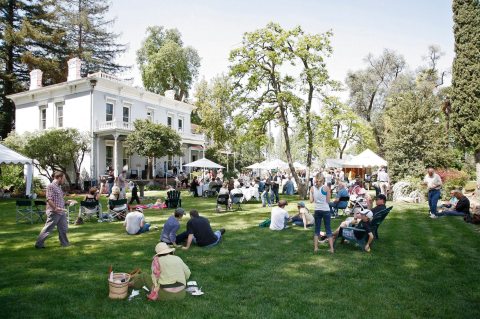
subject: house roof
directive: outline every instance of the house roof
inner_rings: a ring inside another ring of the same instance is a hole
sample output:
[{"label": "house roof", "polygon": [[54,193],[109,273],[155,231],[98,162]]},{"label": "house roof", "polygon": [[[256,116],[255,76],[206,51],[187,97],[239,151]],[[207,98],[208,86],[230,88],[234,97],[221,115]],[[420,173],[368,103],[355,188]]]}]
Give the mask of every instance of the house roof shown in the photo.
[{"label": "house roof", "polygon": [[88,92],[92,89],[91,86],[92,80],[96,80],[94,90],[109,92],[118,95],[120,91],[122,96],[142,101],[149,104],[162,106],[174,110],[185,109],[191,112],[196,108],[194,105],[168,98],[162,95],[147,91],[143,88],[133,86],[126,81],[123,81],[105,73],[99,72],[97,73],[88,75],[87,77],[38,88],[9,95],[6,97],[13,100],[15,104],[23,104],[38,100],[42,100],[51,98],[57,94],[62,95],[84,92]]}]

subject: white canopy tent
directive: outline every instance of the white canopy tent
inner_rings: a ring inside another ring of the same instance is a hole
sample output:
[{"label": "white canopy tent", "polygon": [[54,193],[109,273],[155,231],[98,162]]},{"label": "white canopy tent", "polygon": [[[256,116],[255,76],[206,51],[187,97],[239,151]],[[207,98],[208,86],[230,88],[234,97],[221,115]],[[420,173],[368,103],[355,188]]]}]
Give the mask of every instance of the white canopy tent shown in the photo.
[{"label": "white canopy tent", "polygon": [[203,158],[196,161],[183,165],[183,166],[188,167],[193,167],[212,168],[224,168],[224,166],[222,166],[212,161],[205,158]]},{"label": "white canopy tent", "polygon": [[296,162],[293,163],[294,168],[296,169],[305,170],[307,168],[306,165],[304,165],[296,161]]},{"label": "white canopy tent", "polygon": [[33,163],[32,159],[26,157],[20,154],[1,144],[0,145],[0,164],[24,164],[24,173],[26,180],[26,195],[29,196],[31,195],[32,184],[33,178]]},{"label": "white canopy tent", "polygon": [[283,161],[279,159],[275,159],[270,161],[265,161],[261,163],[260,164],[262,169],[272,170],[273,169],[277,169],[288,168],[288,164]]},{"label": "white canopy tent", "polygon": [[359,154],[360,155],[355,156],[348,161],[344,163],[343,164],[342,166],[346,168],[359,168],[374,167],[387,166],[388,163],[382,158],[369,149],[366,149],[366,150]]},{"label": "white canopy tent", "polygon": [[263,166],[259,163],[255,163],[253,164],[244,168],[248,169],[261,169],[262,167]]}]

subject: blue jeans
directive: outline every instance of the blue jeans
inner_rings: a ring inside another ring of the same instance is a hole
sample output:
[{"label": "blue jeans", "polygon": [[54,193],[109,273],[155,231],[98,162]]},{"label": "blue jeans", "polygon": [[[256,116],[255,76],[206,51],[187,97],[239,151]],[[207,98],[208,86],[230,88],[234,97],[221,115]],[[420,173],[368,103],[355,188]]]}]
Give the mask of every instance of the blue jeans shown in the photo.
[{"label": "blue jeans", "polygon": [[330,209],[330,213],[333,215],[334,214],[334,210],[333,208],[341,209],[345,209],[348,205],[348,202],[343,201],[339,201],[337,202],[329,202]]},{"label": "blue jeans", "polygon": [[218,231],[215,231],[214,234],[217,238],[217,241],[207,246],[204,247],[212,247],[216,245],[220,242],[222,235],[221,237],[221,233],[219,229]]},{"label": "blue jeans", "polygon": [[[300,217],[293,217],[291,220],[293,224],[298,225],[296,226],[304,227],[303,219]],[[313,226],[310,224],[308,225],[306,226],[308,227]]]},{"label": "blue jeans", "polygon": [[441,213],[436,213],[436,216],[464,216],[465,214],[464,212],[460,212],[453,210],[449,210],[451,211],[445,211]]},{"label": "blue jeans", "polygon": [[277,204],[279,201],[279,188],[272,188],[272,197],[274,197],[274,200]]},{"label": "blue jeans", "polygon": [[440,198],[441,193],[440,190],[429,190],[428,195],[428,202],[431,214],[437,215],[437,207],[438,201]]},{"label": "blue jeans", "polygon": [[324,220],[326,233],[328,238],[332,237],[332,234],[330,222],[331,217],[329,211],[325,211],[315,210],[314,214],[315,222],[315,234],[316,236],[320,236],[320,232],[322,219]]},{"label": "blue jeans", "polygon": [[262,191],[261,197],[262,201],[262,205],[264,208],[267,202],[270,207],[271,205],[271,199],[269,192],[264,191],[263,193]]},{"label": "blue jeans", "polygon": [[144,233],[149,231],[150,225],[149,223],[145,223],[143,227],[141,228],[140,229],[137,233],[138,234]]}]

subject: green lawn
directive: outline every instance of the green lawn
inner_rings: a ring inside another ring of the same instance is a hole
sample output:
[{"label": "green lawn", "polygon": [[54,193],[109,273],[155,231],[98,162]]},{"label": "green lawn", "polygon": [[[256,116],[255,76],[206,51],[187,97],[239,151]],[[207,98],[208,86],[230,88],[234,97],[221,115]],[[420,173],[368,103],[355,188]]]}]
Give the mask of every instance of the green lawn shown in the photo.
[{"label": "green lawn", "polygon": [[[348,244],[338,245],[334,255],[328,254],[326,245],[321,247],[319,254],[313,255],[312,232],[295,227],[278,233],[256,227],[258,223],[269,216],[269,210],[256,203],[243,205],[243,212],[214,213],[215,199],[190,198],[183,192],[183,205],[186,210],[194,208],[210,219],[213,228],[226,227],[225,237],[219,246],[209,249],[194,247],[187,251],[177,251],[192,271],[192,279],[198,282],[205,294],[198,297],[188,296],[182,301],[168,303],[162,302],[147,302],[144,293],[132,301],[108,299],[107,271],[110,264],[118,271],[130,271],[137,267],[148,270],[160,232],[154,231],[138,236],[129,236],[124,233],[121,223],[104,223],[88,222],[80,226],[70,226],[69,235],[72,247],[60,248],[56,232],[46,242],[47,249],[39,250],[34,249],[35,240],[43,224],[16,224],[14,200],[0,200],[0,304],[3,318],[271,318],[476,318],[480,318],[480,291],[479,286],[480,254],[480,234],[477,226],[464,223],[461,218],[449,217],[433,220],[427,217],[427,206],[397,204],[379,229],[380,240],[374,242],[371,254],[364,253]],[[146,210],[147,220],[160,227],[172,211],[168,210],[154,211]],[[333,227],[337,226],[341,220],[333,220]],[[188,217],[182,220],[183,229]]]}]

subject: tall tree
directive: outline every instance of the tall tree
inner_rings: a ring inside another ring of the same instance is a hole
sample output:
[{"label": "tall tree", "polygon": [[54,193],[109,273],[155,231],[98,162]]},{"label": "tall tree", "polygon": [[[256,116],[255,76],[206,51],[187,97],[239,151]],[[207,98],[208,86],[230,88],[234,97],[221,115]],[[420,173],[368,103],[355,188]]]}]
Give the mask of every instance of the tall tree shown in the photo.
[{"label": "tall tree", "polygon": [[148,158],[148,177],[149,179],[153,178],[152,173],[153,158],[160,158],[169,155],[182,155],[181,148],[181,138],[179,134],[165,125],[153,123],[147,120],[135,120],[134,125],[135,131],[128,135],[125,144],[128,150],[132,153],[136,153],[141,156],[144,156]]},{"label": "tall tree", "polygon": [[389,164],[389,170],[394,181],[409,176],[421,176],[424,172],[426,166],[441,167],[450,167],[454,160],[454,156],[448,146],[448,141],[444,128],[443,119],[441,115],[441,101],[434,93],[435,83],[423,80],[421,74],[419,74],[416,87],[413,89],[391,94],[388,100],[384,118],[385,124],[385,142],[384,146],[385,156]]},{"label": "tall tree", "polygon": [[480,185],[480,0],[453,0],[453,7],[454,30],[455,42],[455,57],[452,70],[452,83],[453,91],[451,99],[452,107],[452,122],[453,130],[456,135],[456,139],[465,149],[473,152],[476,164],[477,185]]},{"label": "tall tree", "polygon": [[386,104],[386,98],[389,92],[390,87],[402,72],[406,65],[404,58],[393,51],[385,49],[379,57],[374,57],[371,53],[364,59],[367,64],[366,69],[350,72],[347,75],[346,83],[349,89],[350,99],[350,104],[355,111],[359,115],[372,125],[376,142],[381,154],[383,141],[382,134],[383,130],[382,123],[382,117]]},{"label": "tall tree", "polygon": [[[299,178],[294,169],[290,144],[292,129],[291,125],[292,121],[298,123],[308,137],[307,158],[307,165],[311,167],[311,155],[313,151],[313,139],[314,131],[311,125],[311,110],[314,93],[320,93],[331,84],[324,59],[331,54],[330,38],[331,33],[308,35],[299,27],[289,30],[283,29],[279,24],[269,23],[266,27],[244,35],[241,47],[232,51],[230,55],[231,67],[231,74],[235,80],[237,92],[244,107],[241,112],[245,122],[250,123],[248,132],[254,132],[257,136],[266,132],[267,123],[272,122],[278,124],[285,140],[285,152],[292,174],[296,181],[301,194],[306,195],[306,186]],[[287,66],[293,66],[291,71]]]},{"label": "tall tree", "polygon": [[60,26],[66,33],[65,38],[68,45],[66,52],[69,57],[78,57],[83,61],[82,68],[82,75],[84,76],[89,73],[100,71],[112,74],[116,74],[130,68],[120,65],[115,61],[118,56],[126,51],[127,46],[117,42],[119,35],[108,29],[114,24],[114,19],[107,19],[106,16],[110,8],[109,0],[59,0],[54,2],[56,3]]},{"label": "tall tree", "polygon": [[162,26],[147,27],[147,37],[143,42],[141,47],[137,52],[137,61],[140,67],[143,83],[146,89],[152,92],[160,94],[164,94],[166,90],[175,90],[175,99],[181,101],[188,96],[188,92],[194,80],[198,74],[198,70],[200,66],[200,58],[196,50],[191,46],[184,47],[180,32],[176,29],[166,29]]},{"label": "tall tree", "polygon": [[29,70],[41,67],[45,70],[45,83],[50,83],[59,77],[59,60],[55,58],[55,53],[62,45],[62,32],[53,27],[55,19],[52,1],[46,0],[0,0],[0,104],[0,135],[5,138],[14,126],[15,107],[12,101],[8,100],[5,96],[21,91],[27,87],[29,79]]},{"label": "tall tree", "polygon": [[335,97],[325,99],[321,110],[321,114],[318,121],[318,127],[319,133],[317,137],[317,145],[319,145],[328,153],[338,155],[341,160],[348,148],[363,149],[367,148],[376,150],[376,144],[373,135],[372,127],[363,119],[354,112],[351,107],[342,103]]}]

